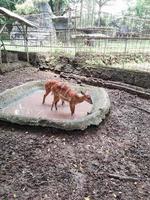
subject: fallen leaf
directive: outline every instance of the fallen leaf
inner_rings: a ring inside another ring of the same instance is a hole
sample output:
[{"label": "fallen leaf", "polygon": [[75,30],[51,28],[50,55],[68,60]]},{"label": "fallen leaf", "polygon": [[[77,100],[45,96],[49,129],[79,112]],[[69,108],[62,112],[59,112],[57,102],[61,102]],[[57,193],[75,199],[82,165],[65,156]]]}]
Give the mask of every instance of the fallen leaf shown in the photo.
[{"label": "fallen leaf", "polygon": [[114,193],[113,194],[113,195],[116,199],[117,195]]},{"label": "fallen leaf", "polygon": [[84,200],[90,200],[90,199],[89,195],[88,197],[84,197]]}]

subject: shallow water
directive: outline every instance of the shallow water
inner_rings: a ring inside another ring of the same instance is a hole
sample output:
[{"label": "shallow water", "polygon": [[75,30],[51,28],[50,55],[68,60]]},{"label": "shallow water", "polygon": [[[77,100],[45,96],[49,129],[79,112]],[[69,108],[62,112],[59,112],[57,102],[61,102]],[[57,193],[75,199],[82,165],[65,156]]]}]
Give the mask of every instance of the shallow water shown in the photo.
[{"label": "shallow water", "polygon": [[18,115],[28,117],[38,118],[47,119],[77,119],[87,115],[87,112],[90,112],[92,108],[92,105],[86,102],[83,102],[77,105],[76,104],[75,112],[74,116],[71,116],[71,112],[70,109],[69,104],[67,101],[62,107],[61,102],[62,101],[58,102],[58,108],[56,112],[55,107],[54,107],[52,112],[51,110],[51,106],[53,99],[53,95],[49,94],[46,98],[45,104],[42,104],[43,97],[44,93],[44,91],[39,90],[27,96],[22,98],[14,103],[10,105],[4,109],[7,114],[12,114],[17,116]]}]

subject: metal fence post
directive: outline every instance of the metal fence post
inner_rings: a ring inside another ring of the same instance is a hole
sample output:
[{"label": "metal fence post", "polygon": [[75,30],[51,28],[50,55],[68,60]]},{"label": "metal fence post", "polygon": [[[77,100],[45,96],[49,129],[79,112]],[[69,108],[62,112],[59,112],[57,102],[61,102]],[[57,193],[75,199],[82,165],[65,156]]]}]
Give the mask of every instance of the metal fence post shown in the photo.
[{"label": "metal fence post", "polygon": [[[126,37],[125,40],[123,41],[125,41],[124,54],[125,56],[127,52],[127,41],[128,41]],[[125,59],[123,59],[123,69],[125,64]]]},{"label": "metal fence post", "polygon": [[127,43],[128,39],[126,37],[125,41],[125,45],[124,52],[126,55],[127,51]]}]

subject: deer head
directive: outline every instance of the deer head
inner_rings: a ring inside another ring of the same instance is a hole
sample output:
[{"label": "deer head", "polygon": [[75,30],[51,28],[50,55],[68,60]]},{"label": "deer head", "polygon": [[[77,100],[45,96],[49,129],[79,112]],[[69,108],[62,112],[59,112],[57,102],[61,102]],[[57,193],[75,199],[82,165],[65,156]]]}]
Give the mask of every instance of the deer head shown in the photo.
[{"label": "deer head", "polygon": [[82,91],[81,90],[81,94],[84,96],[84,100],[91,104],[93,104],[92,99],[90,95],[86,94]]}]

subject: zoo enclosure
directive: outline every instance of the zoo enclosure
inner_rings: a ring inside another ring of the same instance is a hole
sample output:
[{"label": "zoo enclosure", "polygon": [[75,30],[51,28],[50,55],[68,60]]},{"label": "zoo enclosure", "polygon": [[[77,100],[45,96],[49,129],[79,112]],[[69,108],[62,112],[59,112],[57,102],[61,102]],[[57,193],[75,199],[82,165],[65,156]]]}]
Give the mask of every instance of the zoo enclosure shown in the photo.
[{"label": "zoo enclosure", "polygon": [[[102,27],[96,28],[72,28],[62,29],[56,30],[55,34],[52,30],[47,31],[43,31],[43,27],[40,27],[40,31],[35,29],[33,30],[28,30],[27,34],[28,52],[48,52],[63,51],[72,53],[79,52],[88,52],[105,54],[122,53],[122,54],[131,53],[150,54],[150,35],[148,31],[144,33],[140,33],[140,35],[133,33],[132,32],[125,35],[118,35],[115,29],[111,28]],[[4,44],[2,49],[14,51],[26,51],[27,46],[25,41],[22,35],[18,29],[13,28],[9,36],[7,31],[3,31],[3,35],[1,37],[1,42]]]},{"label": "zoo enclosure", "polygon": [[[5,16],[9,19],[6,26],[4,29],[2,34],[0,34],[0,39],[2,50],[41,52],[46,51],[50,52],[53,51],[61,50],[74,53],[77,52],[88,52],[105,54],[122,53],[120,54],[133,53],[137,53],[144,54],[150,53],[150,19],[143,19],[138,17],[130,16],[115,16],[115,17],[110,14],[102,12],[97,17],[97,12],[95,9],[95,4],[89,1],[89,5],[88,6],[84,0],[82,0],[80,5],[78,7],[70,8],[69,7],[67,16],[56,16],[51,14],[53,13],[47,10],[51,10],[49,5],[44,4],[46,3],[41,4],[42,9],[41,13],[37,14],[32,14],[24,18],[4,8],[0,8],[0,13]],[[23,23],[27,23],[30,27],[27,29],[26,27],[26,38],[22,33],[24,30]],[[10,21],[14,18],[20,21],[14,24]],[[101,16],[105,19],[103,23],[101,20]],[[35,29],[33,22],[38,25]],[[84,11],[85,7],[87,7],[87,12]],[[0,28],[4,26],[3,24],[0,24]],[[46,5],[48,8],[44,10]]]},{"label": "zoo enclosure", "polygon": [[[146,55],[150,55],[150,27],[146,25],[147,29],[141,29],[137,31],[133,29],[129,30],[124,26],[119,29],[113,26],[109,26],[109,24],[106,26],[96,26],[90,22],[85,21],[86,17],[87,16],[83,16],[82,20],[76,15],[73,17],[66,18],[61,16],[53,18],[58,19],[65,19],[66,23],[64,27],[59,27],[55,23],[53,27],[54,20],[51,24],[51,28],[39,26],[38,29],[29,27],[26,33],[26,38],[23,37],[22,31],[22,25],[17,24],[13,22],[13,28],[12,25],[7,24],[7,29],[5,26],[2,34],[0,35],[1,49],[4,52],[11,50],[12,51],[16,51],[29,52],[61,52],[59,51],[68,52],[74,54],[77,52],[85,52],[96,53],[104,55],[116,55],[114,54],[122,55],[135,54]],[[141,24],[150,23],[150,19],[144,19],[146,20],[141,20]],[[41,14],[38,16],[42,16],[41,20],[44,22],[45,14]],[[144,68],[150,70],[150,66],[149,65]],[[121,65],[124,66],[124,63]],[[133,18],[132,21],[133,24]]]}]

